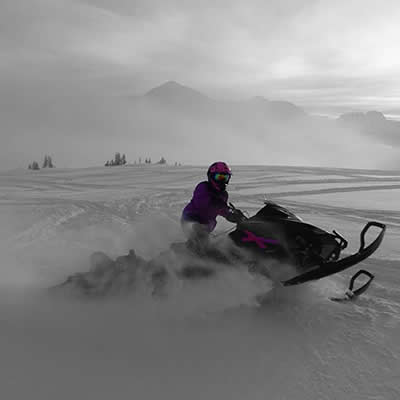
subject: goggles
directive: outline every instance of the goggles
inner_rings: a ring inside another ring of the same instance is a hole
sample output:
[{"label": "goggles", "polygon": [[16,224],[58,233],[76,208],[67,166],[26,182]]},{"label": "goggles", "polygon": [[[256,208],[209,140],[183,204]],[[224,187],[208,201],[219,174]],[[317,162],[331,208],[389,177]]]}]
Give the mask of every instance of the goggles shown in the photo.
[{"label": "goggles", "polygon": [[213,177],[215,182],[228,183],[231,177],[231,175],[226,173],[215,173]]}]

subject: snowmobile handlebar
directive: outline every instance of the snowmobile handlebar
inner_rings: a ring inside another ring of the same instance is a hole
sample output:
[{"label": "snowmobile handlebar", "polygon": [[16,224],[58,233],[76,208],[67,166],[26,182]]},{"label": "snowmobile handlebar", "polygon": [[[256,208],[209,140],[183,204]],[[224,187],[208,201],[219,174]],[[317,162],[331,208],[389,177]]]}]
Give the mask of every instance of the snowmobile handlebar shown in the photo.
[{"label": "snowmobile handlebar", "polygon": [[236,222],[238,223],[248,219],[248,217],[239,209],[234,206],[233,203],[229,203],[229,207],[231,210],[232,214],[236,215],[235,216]]},{"label": "snowmobile handlebar", "polygon": [[233,203],[229,202],[229,207],[232,211],[237,210],[237,209]]},{"label": "snowmobile handlebar", "polygon": [[340,233],[335,230],[333,230],[333,233],[338,242],[340,250],[344,250],[348,246],[348,242]]}]

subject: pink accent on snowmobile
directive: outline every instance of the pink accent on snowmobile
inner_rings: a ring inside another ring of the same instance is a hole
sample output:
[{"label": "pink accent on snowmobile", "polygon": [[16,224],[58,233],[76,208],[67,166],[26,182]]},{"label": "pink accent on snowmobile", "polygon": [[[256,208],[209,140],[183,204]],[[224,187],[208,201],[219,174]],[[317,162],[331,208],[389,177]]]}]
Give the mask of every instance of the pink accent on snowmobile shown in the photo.
[{"label": "pink accent on snowmobile", "polygon": [[247,230],[243,232],[247,234],[247,237],[242,237],[242,242],[255,242],[259,247],[264,249],[267,247],[266,244],[276,244],[280,243],[276,240],[274,239],[269,239],[262,237],[257,236],[251,232]]}]

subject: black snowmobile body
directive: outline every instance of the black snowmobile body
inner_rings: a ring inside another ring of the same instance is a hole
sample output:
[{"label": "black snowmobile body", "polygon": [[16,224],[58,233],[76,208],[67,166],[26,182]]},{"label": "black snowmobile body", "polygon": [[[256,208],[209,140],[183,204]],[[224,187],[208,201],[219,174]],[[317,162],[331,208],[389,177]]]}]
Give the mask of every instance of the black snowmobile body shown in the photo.
[{"label": "black snowmobile body", "polygon": [[[300,274],[281,283],[285,286],[294,285],[322,278],[344,270],[364,260],[377,250],[383,239],[386,228],[384,224],[372,221],[367,223],[360,235],[360,248],[356,253],[341,259],[340,258],[341,251],[347,247],[347,242],[336,230],[331,233],[304,222],[298,217],[287,209],[272,202],[266,202],[264,207],[252,217],[243,219],[229,235],[236,245],[247,249],[257,255],[258,259],[274,259],[294,266]],[[381,230],[372,243],[366,246],[365,239],[366,233],[372,227],[376,227]]]}]

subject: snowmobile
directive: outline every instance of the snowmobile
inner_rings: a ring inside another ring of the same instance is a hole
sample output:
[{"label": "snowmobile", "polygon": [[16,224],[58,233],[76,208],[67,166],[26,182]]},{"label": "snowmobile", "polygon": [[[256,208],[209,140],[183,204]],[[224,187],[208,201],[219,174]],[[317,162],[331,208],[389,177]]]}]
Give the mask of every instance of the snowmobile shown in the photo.
[{"label": "snowmobile", "polygon": [[[267,201],[262,209],[250,218],[243,217],[234,231],[229,234],[230,237],[237,246],[249,249],[260,258],[277,260],[294,266],[299,273],[295,276],[281,282],[283,286],[291,286],[322,278],[340,272],[357,264],[364,260],[375,252],[382,242],[386,228],[383,223],[372,221],[368,222],[362,230],[360,236],[360,247],[356,253],[340,259],[340,253],[349,246],[347,240],[335,230],[331,233],[310,224],[304,222],[294,214],[285,208],[271,201]],[[366,236],[371,227],[379,228],[380,232],[370,244],[366,246]],[[231,203],[231,209],[236,209]]]},{"label": "snowmobile", "polygon": [[[228,254],[217,247],[210,246],[206,252],[201,254],[186,243],[174,243],[169,249],[150,261],[138,257],[132,249],[128,255],[119,257],[114,261],[102,252],[97,252],[92,255],[90,272],[74,274],[56,288],[74,286],[89,295],[104,295],[123,288],[129,290],[134,287],[138,280],[146,281],[152,289],[153,295],[162,292],[171,272],[165,264],[181,264],[174,272],[179,279],[195,279],[208,278],[214,275],[216,269],[211,266],[217,263],[221,266],[240,265],[248,267],[249,271],[270,277],[268,268],[263,267],[274,262],[279,268],[285,264],[291,267],[292,276],[279,281],[282,286],[292,286],[319,279],[339,272],[358,264],[376,251],[382,242],[386,228],[383,223],[372,221],[367,223],[360,234],[360,249],[355,253],[340,259],[341,252],[349,245],[346,239],[335,230],[331,233],[305,222],[287,209],[271,201],[266,201],[263,208],[251,217],[247,217],[231,203],[230,206],[238,221],[235,228],[227,235],[230,244]],[[373,226],[381,230],[370,244],[366,246],[366,234]],[[372,276],[366,284],[353,292],[354,298],[365,291],[374,277],[363,269],[362,271]],[[358,272],[351,284],[352,289],[355,279],[362,273]]]}]

